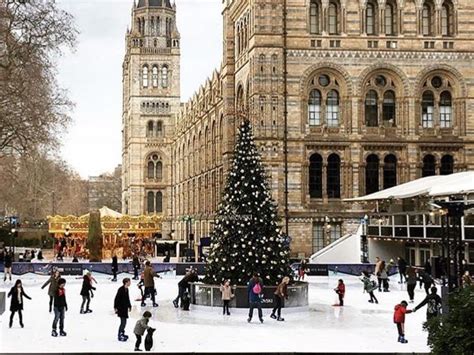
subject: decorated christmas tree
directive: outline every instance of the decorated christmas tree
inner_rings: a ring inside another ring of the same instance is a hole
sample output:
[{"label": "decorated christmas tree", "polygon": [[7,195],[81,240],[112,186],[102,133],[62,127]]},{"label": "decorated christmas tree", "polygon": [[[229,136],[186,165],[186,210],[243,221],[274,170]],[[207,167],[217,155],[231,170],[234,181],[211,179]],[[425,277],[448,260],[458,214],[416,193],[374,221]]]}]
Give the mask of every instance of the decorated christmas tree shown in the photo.
[{"label": "decorated christmas tree", "polygon": [[211,234],[211,243],[209,255],[207,261],[205,282],[217,284],[226,279],[230,279],[232,284],[245,285],[254,272],[258,272],[266,285],[273,285],[279,282],[283,276],[291,275],[291,270],[289,266],[289,245],[278,224],[277,206],[270,195],[266,174],[254,141],[250,123],[246,120],[241,126],[234,153],[233,164],[228,176],[225,189],[218,210],[213,232]]}]

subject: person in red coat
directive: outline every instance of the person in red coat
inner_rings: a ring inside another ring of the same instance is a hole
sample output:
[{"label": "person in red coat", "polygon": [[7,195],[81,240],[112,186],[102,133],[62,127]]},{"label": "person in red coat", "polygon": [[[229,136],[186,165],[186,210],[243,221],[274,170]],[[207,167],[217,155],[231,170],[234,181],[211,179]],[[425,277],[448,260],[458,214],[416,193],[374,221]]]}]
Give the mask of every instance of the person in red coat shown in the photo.
[{"label": "person in red coat", "polygon": [[405,339],[404,328],[405,318],[405,314],[412,313],[412,310],[409,310],[406,308],[408,304],[406,301],[402,301],[401,303],[395,306],[394,311],[394,323],[397,325],[398,335],[399,333],[398,342],[402,343],[406,343],[409,342]]},{"label": "person in red coat", "polygon": [[344,301],[343,301],[345,293],[345,285],[342,279],[339,279],[338,282],[338,286],[333,290],[338,294],[339,300],[339,305],[335,304],[334,306],[342,306],[344,305]]}]

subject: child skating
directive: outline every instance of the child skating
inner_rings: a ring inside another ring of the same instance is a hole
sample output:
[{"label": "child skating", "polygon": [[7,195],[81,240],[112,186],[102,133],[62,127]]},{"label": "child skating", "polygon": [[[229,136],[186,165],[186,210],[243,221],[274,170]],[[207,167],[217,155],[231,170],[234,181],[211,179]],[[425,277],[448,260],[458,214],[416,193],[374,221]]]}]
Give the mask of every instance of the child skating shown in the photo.
[{"label": "child skating", "polygon": [[335,304],[332,306],[343,306],[344,304],[345,289],[345,285],[342,279],[339,279],[338,282],[338,286],[333,290],[337,293],[339,300],[339,304]]},{"label": "child skating", "polygon": [[151,327],[149,326],[148,325],[149,321],[152,316],[152,314],[148,311],[144,311],[142,319],[138,320],[134,328],[134,333],[136,337],[135,350],[136,351],[142,351],[140,348],[143,334],[144,336],[145,331],[149,329]]},{"label": "child skating", "polygon": [[361,281],[363,282],[364,286],[364,291],[368,293],[370,297],[369,301],[367,302],[371,303],[375,303],[378,304],[378,301],[373,292],[376,288],[377,290],[377,285],[374,281],[370,280],[370,277],[368,272],[367,271],[363,271]]},{"label": "child skating", "polygon": [[394,311],[394,323],[396,324],[399,336],[397,341],[404,344],[409,342],[405,339],[404,325],[405,323],[405,314],[410,313],[413,311],[406,308],[408,304],[406,301],[402,301],[401,303],[395,306]]},{"label": "child skating", "polygon": [[226,315],[230,315],[229,309],[229,305],[231,300],[234,296],[232,292],[232,289],[230,284],[230,280],[226,280],[224,284],[220,286],[220,290],[222,294],[223,308],[223,315],[228,314]]}]

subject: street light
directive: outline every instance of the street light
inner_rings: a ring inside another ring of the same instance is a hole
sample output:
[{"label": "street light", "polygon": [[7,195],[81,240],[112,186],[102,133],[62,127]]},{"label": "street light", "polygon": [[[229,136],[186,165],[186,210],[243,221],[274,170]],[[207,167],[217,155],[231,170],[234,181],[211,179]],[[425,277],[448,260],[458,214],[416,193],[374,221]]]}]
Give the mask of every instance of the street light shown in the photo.
[{"label": "street light", "polygon": [[15,243],[16,245],[15,237],[16,229],[14,228],[11,229],[12,243],[11,243],[13,246],[13,255],[15,255]]},{"label": "street light", "polygon": [[363,223],[362,221],[363,226],[361,238],[361,262],[364,263],[369,263],[368,256],[368,237],[367,239],[368,230],[369,216],[366,214],[363,219]]}]

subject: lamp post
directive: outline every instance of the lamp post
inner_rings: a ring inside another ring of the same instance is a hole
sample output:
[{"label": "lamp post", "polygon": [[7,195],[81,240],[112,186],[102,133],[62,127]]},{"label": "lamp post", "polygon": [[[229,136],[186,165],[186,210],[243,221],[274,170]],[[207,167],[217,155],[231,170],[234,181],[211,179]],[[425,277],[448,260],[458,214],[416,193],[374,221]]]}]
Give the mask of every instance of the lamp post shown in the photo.
[{"label": "lamp post", "polygon": [[361,262],[363,263],[367,263],[369,262],[368,251],[368,240],[367,236],[368,232],[368,227],[369,217],[366,213],[362,221],[362,225],[361,246]]},{"label": "lamp post", "polygon": [[15,251],[15,243],[16,245],[15,236],[16,230],[17,229],[13,228],[11,230],[12,239],[13,251],[13,257],[14,259]]},{"label": "lamp post", "polygon": [[192,222],[193,220],[191,216],[185,216],[183,217],[183,221],[185,221],[186,225],[187,245],[186,257],[186,261],[191,261],[191,243],[194,236],[192,232]]}]

